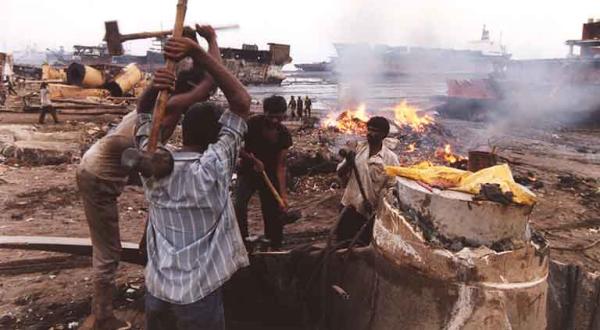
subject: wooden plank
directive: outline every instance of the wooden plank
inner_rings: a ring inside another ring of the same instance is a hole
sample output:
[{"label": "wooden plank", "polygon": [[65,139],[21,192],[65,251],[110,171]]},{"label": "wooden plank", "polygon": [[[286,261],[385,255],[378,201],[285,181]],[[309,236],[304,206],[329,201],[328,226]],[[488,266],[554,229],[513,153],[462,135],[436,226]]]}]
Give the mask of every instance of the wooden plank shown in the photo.
[{"label": "wooden plank", "polygon": [[125,109],[128,107],[125,105],[106,105],[100,104],[96,105],[74,104],[61,104],[52,106],[56,109],[84,109],[88,110],[99,109]]},{"label": "wooden plank", "polygon": [[52,102],[61,103],[68,103],[84,105],[95,106],[99,106],[104,107],[102,106],[115,107],[122,107],[122,105],[115,104],[111,103],[105,103],[90,101],[79,99],[61,98],[57,98],[59,99],[52,99]]},{"label": "wooden plank", "polygon": [[107,114],[118,115],[124,115],[129,113],[131,111],[128,109],[90,109],[86,110],[65,109],[61,110],[60,110],[59,114],[76,115],[103,115]]}]

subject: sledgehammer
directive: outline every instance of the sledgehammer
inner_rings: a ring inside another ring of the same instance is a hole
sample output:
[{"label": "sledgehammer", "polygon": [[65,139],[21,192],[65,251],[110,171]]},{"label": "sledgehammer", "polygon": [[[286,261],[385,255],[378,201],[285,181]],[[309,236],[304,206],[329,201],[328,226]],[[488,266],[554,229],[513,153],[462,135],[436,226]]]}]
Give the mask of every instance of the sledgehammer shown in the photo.
[{"label": "sledgehammer", "polygon": [[[265,171],[263,170],[261,174],[263,178],[263,180],[281,208],[282,209],[287,209],[288,205],[285,202],[281,197],[277,190],[272,183]],[[298,220],[302,215],[299,210],[290,210],[292,211],[287,211],[283,214],[282,219],[284,224],[292,223]]]},{"label": "sledgehammer", "polygon": [[[164,38],[172,34],[175,35],[173,30],[149,32],[145,32],[126,34],[120,34],[118,23],[117,21],[105,21],[105,29],[106,33],[104,39],[106,41],[109,54],[115,56],[124,54],[122,43],[126,41],[150,38]],[[238,29],[240,25],[234,24],[230,25],[227,25],[212,27],[216,30],[227,30]]]},{"label": "sledgehammer", "polygon": [[[159,179],[168,175],[173,171],[173,160],[169,152],[157,150],[158,143],[161,132],[161,128],[169,96],[169,92],[165,90],[161,90],[158,95],[153,111],[152,124],[147,149],[147,151],[140,151],[134,148],[130,148],[124,151],[121,157],[121,162],[124,167],[130,170],[137,170],[145,177],[153,177]],[[183,34],[183,24],[187,7],[187,0],[178,0],[175,23],[173,31],[173,37],[181,37]],[[176,62],[169,59],[166,62],[166,69],[174,74]]]}]

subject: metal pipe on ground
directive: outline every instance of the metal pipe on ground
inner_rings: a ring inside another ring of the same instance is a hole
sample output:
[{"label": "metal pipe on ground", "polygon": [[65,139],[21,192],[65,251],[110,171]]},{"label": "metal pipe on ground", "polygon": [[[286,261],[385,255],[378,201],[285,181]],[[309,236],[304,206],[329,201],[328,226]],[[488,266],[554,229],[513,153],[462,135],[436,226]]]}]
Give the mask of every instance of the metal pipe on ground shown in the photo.
[{"label": "metal pipe on ground", "polygon": [[86,88],[97,88],[102,87],[105,83],[105,77],[103,72],[92,67],[88,66],[78,63],[73,63],[67,68],[66,75],[67,81],[69,85],[74,85]]},{"label": "metal pipe on ground", "polygon": [[143,78],[143,73],[135,63],[131,63],[124,68],[115,78],[115,79],[107,83],[105,88],[109,90],[111,96],[120,97],[126,94],[134,88]]},{"label": "metal pipe on ground", "polygon": [[42,67],[42,81],[56,81],[65,82],[67,81],[67,77],[66,73],[64,69],[58,69],[51,66],[47,64],[43,64]]},{"label": "metal pipe on ground", "polygon": [[109,92],[103,89],[93,88],[83,88],[76,86],[67,85],[59,84],[49,84],[50,99],[54,99],[69,98],[75,99],[79,98],[96,97],[103,98],[108,96]]}]

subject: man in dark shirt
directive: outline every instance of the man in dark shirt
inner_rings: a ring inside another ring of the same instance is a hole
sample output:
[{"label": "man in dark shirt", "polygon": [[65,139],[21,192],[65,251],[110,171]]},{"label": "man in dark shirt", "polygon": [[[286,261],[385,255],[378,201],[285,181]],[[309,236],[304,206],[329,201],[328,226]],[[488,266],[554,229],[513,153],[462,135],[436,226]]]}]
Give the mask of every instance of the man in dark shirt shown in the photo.
[{"label": "man in dark shirt", "polygon": [[297,104],[295,99],[294,96],[291,96],[291,99],[288,104],[288,108],[290,109],[291,114],[291,118],[294,119],[296,115],[296,108]]},{"label": "man in dark shirt", "polygon": [[285,99],[280,96],[272,96],[265,99],[263,103],[264,114],[253,116],[247,121],[248,129],[245,139],[245,147],[240,152],[241,161],[238,173],[238,182],[235,194],[235,211],[243,238],[248,237],[247,209],[249,201],[254,192],[258,190],[261,203],[266,238],[270,240],[272,249],[278,249],[282,246],[283,232],[283,226],[282,217],[284,212],[266,184],[262,174],[263,170],[279,193],[285,204],[287,204],[286,174],[286,158],[288,149],[292,144],[292,138],[288,130],[281,122],[284,118],[287,105]]},{"label": "man in dark shirt", "polygon": [[304,106],[305,108],[305,112],[307,117],[311,117],[312,105],[312,101],[307,95],[305,98]]},{"label": "man in dark shirt", "polygon": [[303,101],[301,96],[298,96],[297,99],[297,113],[299,118],[302,119],[303,115]]}]

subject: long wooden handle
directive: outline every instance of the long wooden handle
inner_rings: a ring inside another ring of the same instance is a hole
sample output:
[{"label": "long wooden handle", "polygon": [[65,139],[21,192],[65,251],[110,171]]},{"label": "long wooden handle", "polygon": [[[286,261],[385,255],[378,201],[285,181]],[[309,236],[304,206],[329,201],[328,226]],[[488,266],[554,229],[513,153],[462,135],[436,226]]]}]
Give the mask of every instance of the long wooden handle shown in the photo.
[{"label": "long wooden handle", "polygon": [[[166,105],[169,97],[169,93],[166,89],[159,92],[155,105],[153,113],[151,133],[149,139],[148,151],[152,153],[156,151],[158,144],[159,137],[161,132],[161,127],[166,109]],[[187,0],[178,0],[176,17],[173,32],[173,37],[181,37],[183,34],[184,21],[187,7]],[[167,60],[166,65],[166,69],[173,74],[175,73],[175,62],[171,60]]]},{"label": "long wooden handle", "polygon": [[[161,38],[166,37],[172,34],[173,30],[168,30],[164,31],[144,32],[125,34],[120,36],[121,42],[133,40],[152,38]],[[212,27],[216,31],[222,31],[238,29],[241,27],[237,24],[232,24],[228,25],[224,25]],[[192,27],[194,30],[196,28]]]},{"label": "long wooden handle", "polygon": [[262,177],[272,194],[274,196],[278,203],[282,208],[286,208],[287,206],[276,189],[273,185],[271,181],[265,171],[262,171]]},{"label": "long wooden handle", "polygon": [[160,38],[165,37],[171,34],[173,30],[170,30],[166,31],[144,32],[134,33],[121,35],[120,40],[121,38],[121,42],[133,40],[145,39],[150,38]]}]

